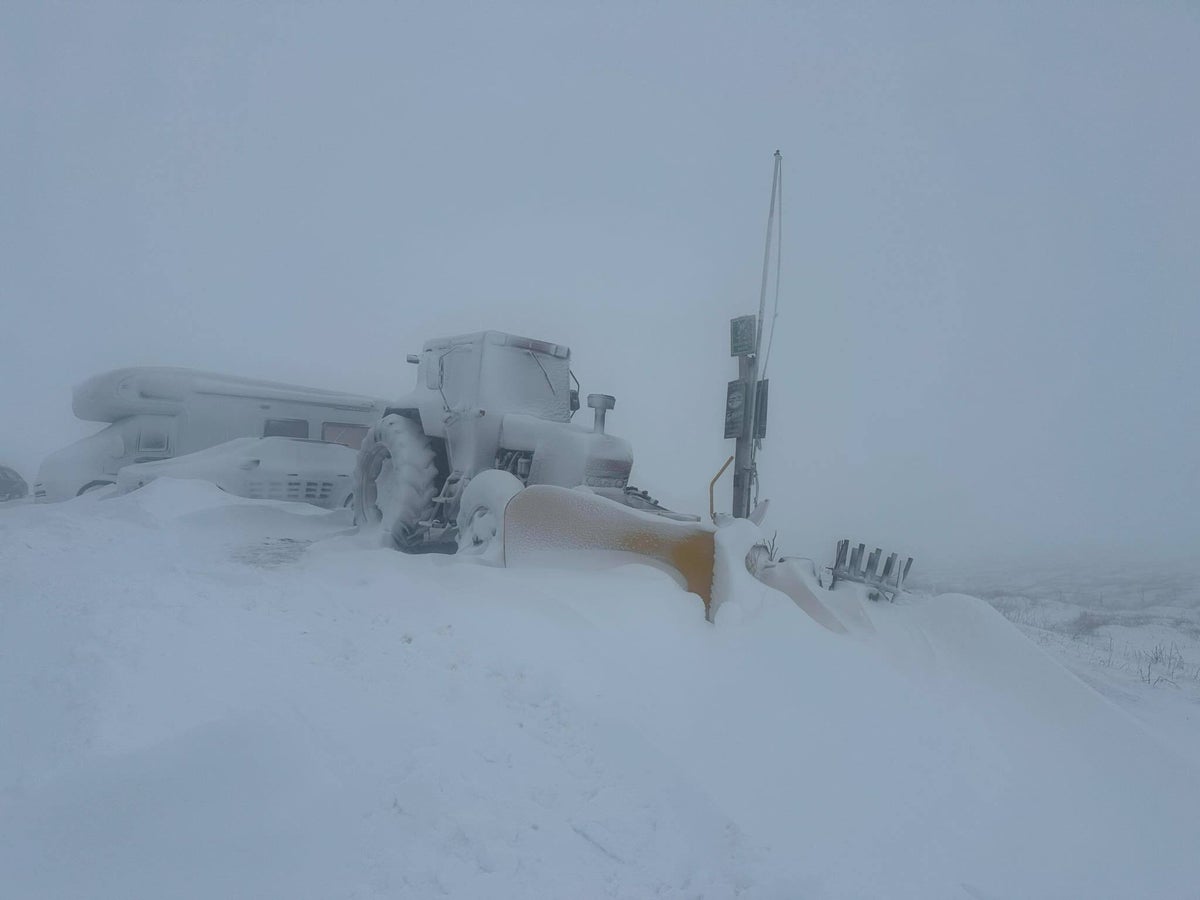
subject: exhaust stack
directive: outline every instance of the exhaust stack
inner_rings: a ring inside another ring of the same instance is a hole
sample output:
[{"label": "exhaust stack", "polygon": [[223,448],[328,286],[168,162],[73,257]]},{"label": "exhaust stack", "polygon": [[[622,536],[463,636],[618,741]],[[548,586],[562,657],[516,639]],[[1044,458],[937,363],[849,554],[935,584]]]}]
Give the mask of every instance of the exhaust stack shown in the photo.
[{"label": "exhaust stack", "polygon": [[615,407],[615,396],[603,394],[589,394],[587,398],[587,405],[595,411],[593,433],[604,434],[606,411]]}]

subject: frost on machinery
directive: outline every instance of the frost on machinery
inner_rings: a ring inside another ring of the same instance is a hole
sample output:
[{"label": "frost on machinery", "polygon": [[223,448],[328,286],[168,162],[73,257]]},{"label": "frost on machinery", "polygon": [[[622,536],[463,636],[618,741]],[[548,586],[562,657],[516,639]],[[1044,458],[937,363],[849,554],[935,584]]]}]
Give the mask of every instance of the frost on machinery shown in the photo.
[{"label": "frost on machinery", "polygon": [[[504,531],[509,500],[526,487],[583,488],[605,502],[679,524],[699,525],[700,517],[673,513],[627,482],[634,462],[629,442],[606,432],[606,412],[615,406],[615,397],[603,394],[587,395],[595,416],[590,427],[571,422],[580,405],[568,347],[494,331],[428,341],[420,354],[408,357],[417,367],[417,386],[403,398],[392,402],[361,444],[356,472],[356,513],[360,523],[380,525],[398,549],[410,552],[485,553]],[[553,492],[541,491],[541,503],[554,504]],[[536,501],[523,499],[520,509]]]},{"label": "frost on machinery", "polygon": [[[718,515],[710,502],[711,524],[696,516],[673,512],[628,483],[633,461],[630,442],[606,432],[606,413],[616,405],[614,396],[589,393],[586,404],[595,411],[591,428],[571,422],[581,404],[567,346],[495,331],[431,340],[407,361],[417,366],[417,384],[407,395],[391,403],[362,441],[355,471],[355,514],[360,525],[380,528],[388,542],[402,551],[477,554],[510,566],[554,553],[632,555],[673,571],[688,590],[701,596],[710,619],[724,592],[747,572],[790,595],[806,611],[824,606],[814,593],[838,580],[864,583],[874,599],[898,594],[909,566],[894,570],[894,553],[881,576],[848,565],[840,558],[828,581],[784,571],[800,563],[777,558],[758,529],[768,505],[757,501],[758,481],[755,458],[766,431],[766,368],[771,340],[761,358],[773,232],[781,214],[781,159],[776,152],[759,315],[738,317],[731,323],[731,355],[739,359],[739,378],[728,386],[724,437],[736,440],[736,452],[720,471],[734,463],[733,515]],[[813,616],[827,626],[836,616]]]},{"label": "frost on machinery", "polygon": [[[393,546],[406,552],[477,554],[503,565],[521,564],[556,554],[606,553],[618,559],[630,555],[674,571],[687,589],[701,596],[711,617],[723,582],[717,533],[742,518],[757,526],[766,511],[766,502],[756,503],[747,516],[711,514],[712,523],[667,509],[628,482],[634,459],[629,442],[606,431],[606,413],[616,405],[611,395],[589,394],[586,403],[595,411],[591,427],[571,422],[579,404],[567,347],[494,331],[428,341],[420,354],[408,357],[418,367],[415,389],[389,405],[383,417],[371,427],[360,448],[355,473],[356,519],[365,527],[378,527]],[[806,608],[822,606],[800,579],[773,570],[798,564],[765,551],[757,527],[739,533],[731,558],[743,558],[751,574],[792,596]],[[888,565],[886,590],[893,597],[902,586]],[[839,564],[834,579],[867,581]],[[733,438],[747,441],[751,426],[746,420]]]}]

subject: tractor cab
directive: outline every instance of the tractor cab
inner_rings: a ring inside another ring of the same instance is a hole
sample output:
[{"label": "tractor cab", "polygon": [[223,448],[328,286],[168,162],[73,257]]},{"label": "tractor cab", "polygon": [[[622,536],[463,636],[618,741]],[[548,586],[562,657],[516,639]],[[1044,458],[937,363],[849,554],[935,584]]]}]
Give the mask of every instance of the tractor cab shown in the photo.
[{"label": "tractor cab", "polygon": [[519,413],[554,422],[569,422],[579,406],[577,389],[573,388],[570,367],[570,350],[566,346],[493,331],[427,341],[420,354],[410,356],[409,361],[418,364],[417,386],[406,402],[393,405],[418,408],[424,432],[430,436],[443,437],[447,413],[478,410],[487,415]]}]

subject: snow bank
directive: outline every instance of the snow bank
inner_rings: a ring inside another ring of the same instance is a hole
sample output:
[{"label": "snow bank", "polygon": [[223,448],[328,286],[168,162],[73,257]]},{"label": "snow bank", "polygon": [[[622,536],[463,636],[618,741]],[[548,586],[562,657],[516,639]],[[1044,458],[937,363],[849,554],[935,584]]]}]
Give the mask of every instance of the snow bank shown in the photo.
[{"label": "snow bank", "polygon": [[640,565],[585,571],[499,569],[378,549],[349,534],[345,514],[231,497],[199,483],[162,480],[126,497],[0,509],[0,685],[0,848],[0,867],[12,896],[229,897],[951,897],[1189,897],[1200,882],[1200,770],[1072,676],[977,599],[951,595],[890,604],[866,602],[852,585],[822,600],[867,624],[837,635],[776,590],[729,570],[731,598],[709,625],[700,602],[660,570]]}]

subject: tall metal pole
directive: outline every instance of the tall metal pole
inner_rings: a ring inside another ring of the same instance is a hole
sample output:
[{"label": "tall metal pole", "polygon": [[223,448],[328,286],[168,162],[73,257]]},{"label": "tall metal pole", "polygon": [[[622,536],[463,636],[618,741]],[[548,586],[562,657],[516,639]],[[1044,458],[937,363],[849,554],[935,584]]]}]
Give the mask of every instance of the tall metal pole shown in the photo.
[{"label": "tall metal pole", "polygon": [[765,243],[759,310],[755,320],[755,334],[752,352],[739,355],[739,381],[744,384],[745,426],[736,440],[733,485],[733,506],[732,513],[735,518],[746,518],[750,516],[754,483],[756,479],[755,456],[757,421],[759,359],[762,343],[771,245],[782,160],[781,153],[777,150],[774,155],[774,168]]},{"label": "tall metal pole", "polygon": [[[749,429],[749,417],[748,413],[745,417],[746,430],[736,439],[733,481],[733,502],[732,515],[736,518],[745,518],[749,517],[752,491],[753,465],[752,433]],[[739,356],[739,381],[745,386],[743,395],[747,409],[752,409],[754,398],[754,389],[757,373],[757,353]]]}]

